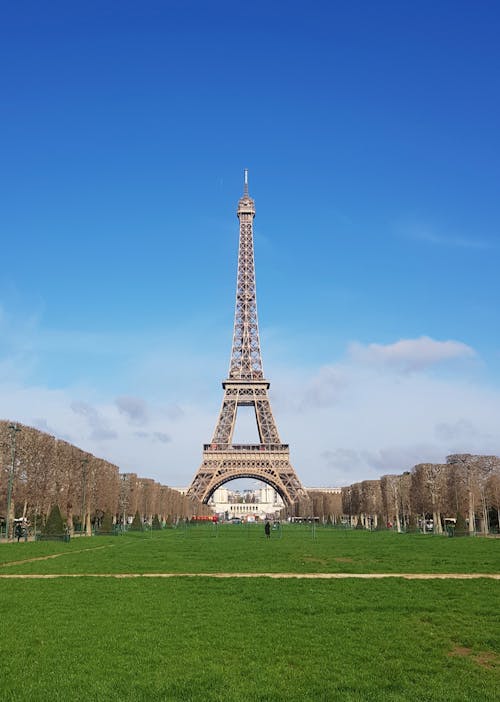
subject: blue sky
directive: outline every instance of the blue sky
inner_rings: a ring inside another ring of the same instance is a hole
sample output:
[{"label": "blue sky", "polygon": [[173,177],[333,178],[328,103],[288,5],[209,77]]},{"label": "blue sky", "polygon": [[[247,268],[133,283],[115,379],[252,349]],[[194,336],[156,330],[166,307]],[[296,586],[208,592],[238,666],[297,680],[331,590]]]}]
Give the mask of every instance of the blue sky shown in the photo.
[{"label": "blue sky", "polygon": [[220,383],[227,371],[232,334],[238,227],[235,208],[242,191],[243,168],[250,169],[250,191],[256,202],[255,238],[259,316],[264,367],[271,382],[271,399],[282,438],[291,445],[293,461],[305,485],[333,485],[404,470],[419,461],[441,460],[452,451],[500,453],[499,225],[500,141],[500,10],[496,2],[360,2],[340,3],[113,2],[12,3],[1,8],[0,217],[2,264],[0,280],[0,416],[38,425],[128,469],[173,485],[188,484],[200,462],[202,444],[210,439],[222,399]]}]

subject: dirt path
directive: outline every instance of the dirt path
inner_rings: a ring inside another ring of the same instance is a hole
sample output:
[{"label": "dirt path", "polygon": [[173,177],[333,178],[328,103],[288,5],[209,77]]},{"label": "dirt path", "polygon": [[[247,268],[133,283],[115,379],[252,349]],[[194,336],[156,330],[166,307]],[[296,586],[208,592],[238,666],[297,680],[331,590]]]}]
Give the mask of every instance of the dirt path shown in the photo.
[{"label": "dirt path", "polygon": [[112,547],[112,545],[103,545],[105,546],[93,547],[89,548],[70,551],[62,552],[45,556],[37,557],[16,561],[11,561],[0,564],[0,567],[4,567],[15,566],[28,563],[47,560],[57,558],[61,556],[74,554],[81,553],[86,551],[90,551],[103,549]]},{"label": "dirt path", "polygon": [[195,577],[218,578],[260,578],[283,579],[345,579],[349,578],[366,579],[399,578],[410,580],[423,580],[442,579],[467,580],[484,578],[489,579],[500,580],[500,574],[462,573],[350,573],[99,573],[95,574],[89,573],[61,573],[59,574],[0,574],[0,579],[48,579],[88,577],[93,578],[113,578],[118,579],[141,578],[178,578]]}]

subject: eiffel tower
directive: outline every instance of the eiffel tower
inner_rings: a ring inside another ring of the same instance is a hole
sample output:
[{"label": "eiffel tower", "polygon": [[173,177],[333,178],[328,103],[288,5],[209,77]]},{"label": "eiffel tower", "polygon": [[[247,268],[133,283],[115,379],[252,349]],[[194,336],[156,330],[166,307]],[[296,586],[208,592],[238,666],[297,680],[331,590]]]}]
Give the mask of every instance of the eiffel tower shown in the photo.
[{"label": "eiffel tower", "polygon": [[[204,445],[202,464],[196,473],[186,494],[206,503],[217,488],[228,481],[240,478],[251,478],[265,482],[276,490],[288,507],[301,499],[307,500],[307,494],[290,462],[288,445],[281,442],[272,412],[268,395],[270,384],[264,377],[260,348],[256,298],[253,234],[253,220],[255,216],[255,204],[248,191],[248,170],[244,170],[244,193],[238,203],[237,214],[240,224],[237,284],[234,329],[231,358],[228,378],[222,383],[224,394],[222,405],[211,443]],[[250,406],[254,409],[260,443],[239,445],[232,443],[238,406]]]}]

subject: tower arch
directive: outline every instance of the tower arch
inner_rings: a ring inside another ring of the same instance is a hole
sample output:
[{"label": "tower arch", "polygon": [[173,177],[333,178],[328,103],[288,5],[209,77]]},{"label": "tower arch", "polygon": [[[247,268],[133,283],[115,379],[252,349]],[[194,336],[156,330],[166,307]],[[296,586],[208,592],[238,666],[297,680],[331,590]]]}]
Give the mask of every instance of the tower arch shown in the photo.
[{"label": "tower arch", "polygon": [[276,491],[283,501],[284,504],[287,505],[286,498],[282,492],[280,487],[268,478],[263,478],[259,473],[250,473],[244,474],[230,475],[221,479],[217,484],[216,482],[202,501],[206,505],[217,490],[227,483],[237,479],[246,479],[257,480],[267,485]]}]

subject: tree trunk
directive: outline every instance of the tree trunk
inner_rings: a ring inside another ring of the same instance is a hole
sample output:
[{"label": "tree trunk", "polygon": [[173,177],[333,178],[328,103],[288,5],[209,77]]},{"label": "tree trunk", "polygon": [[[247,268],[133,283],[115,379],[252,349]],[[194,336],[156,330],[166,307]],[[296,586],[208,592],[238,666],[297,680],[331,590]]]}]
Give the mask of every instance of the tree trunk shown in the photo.
[{"label": "tree trunk", "polygon": [[85,531],[87,536],[91,536],[92,534],[92,529],[91,522],[90,511],[87,511],[85,517]]},{"label": "tree trunk", "polygon": [[472,494],[469,490],[469,506],[468,513],[469,521],[468,530],[470,535],[474,534],[475,530],[475,514]]},{"label": "tree trunk", "polygon": [[484,526],[483,533],[485,536],[490,533],[490,522],[489,518],[488,509],[486,506],[486,500],[484,494],[482,494],[481,497],[481,505],[483,509],[483,514]]},{"label": "tree trunk", "polygon": [[74,534],[74,527],[73,520],[72,505],[68,503],[67,508],[67,527],[70,534],[72,537]]},{"label": "tree trunk", "polygon": [[489,518],[488,512],[484,498],[483,498],[482,502],[484,503],[482,504],[483,510],[483,519],[484,523],[483,534],[486,535],[489,533]]}]

